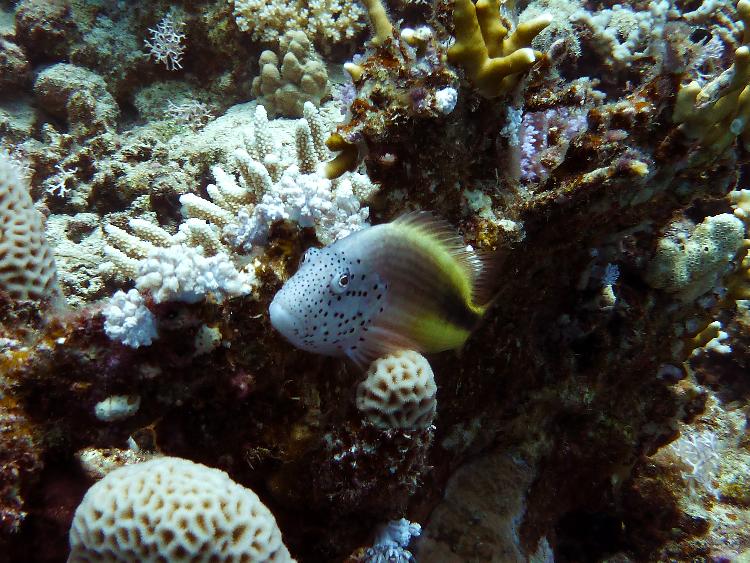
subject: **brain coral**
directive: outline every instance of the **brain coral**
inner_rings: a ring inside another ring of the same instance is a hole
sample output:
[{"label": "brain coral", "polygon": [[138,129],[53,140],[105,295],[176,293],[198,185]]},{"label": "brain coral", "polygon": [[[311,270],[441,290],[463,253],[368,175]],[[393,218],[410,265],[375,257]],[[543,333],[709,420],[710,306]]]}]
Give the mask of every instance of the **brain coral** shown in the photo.
[{"label": "brain coral", "polygon": [[7,152],[0,150],[0,290],[7,292],[13,299],[27,299],[58,298],[59,292],[56,277],[56,270],[53,255],[44,235],[44,222],[41,215],[36,209],[30,195],[27,181],[23,177],[19,167]]},{"label": "brain coral", "polygon": [[414,351],[399,351],[374,361],[369,369],[365,380],[358,385],[356,401],[357,408],[364,413],[369,421],[380,428],[423,429],[431,425],[436,412],[436,386],[433,372],[427,360],[420,354]]},{"label": "brain coral", "polygon": [[272,514],[254,493],[231,480],[225,472],[179,458],[163,457],[113,470],[89,489],[76,511],[70,531],[71,552],[67,562],[180,562],[184,561],[199,562],[219,561],[232,562],[294,562],[282,541],[281,533]]}]

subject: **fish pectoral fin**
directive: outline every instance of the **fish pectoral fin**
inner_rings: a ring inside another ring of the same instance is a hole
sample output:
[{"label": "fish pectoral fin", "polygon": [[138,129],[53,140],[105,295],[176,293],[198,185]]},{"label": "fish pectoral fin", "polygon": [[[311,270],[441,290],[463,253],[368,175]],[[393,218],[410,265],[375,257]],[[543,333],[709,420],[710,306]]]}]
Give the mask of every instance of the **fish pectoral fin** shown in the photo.
[{"label": "fish pectoral fin", "polygon": [[402,350],[411,350],[420,351],[416,342],[387,328],[375,326],[370,326],[366,337],[355,345],[347,348],[346,355],[361,369],[366,370],[373,361],[394,352]]}]

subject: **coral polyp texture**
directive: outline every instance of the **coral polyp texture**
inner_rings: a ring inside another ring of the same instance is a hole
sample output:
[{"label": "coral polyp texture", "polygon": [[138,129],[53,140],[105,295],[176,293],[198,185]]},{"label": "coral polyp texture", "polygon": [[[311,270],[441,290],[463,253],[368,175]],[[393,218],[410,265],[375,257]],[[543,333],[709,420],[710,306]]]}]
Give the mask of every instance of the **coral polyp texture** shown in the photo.
[{"label": "coral polyp texture", "polygon": [[680,88],[676,102],[673,119],[682,124],[681,128],[687,136],[700,142],[709,154],[723,152],[737,137],[741,137],[746,149],[750,144],[750,135],[747,122],[750,117],[750,30],[750,1],[741,0],[737,5],[737,11],[745,29],[742,39],[742,45],[734,51],[734,62],[730,67],[710,81],[704,84],[695,80]]},{"label": "coral polyp texture", "polygon": [[[581,0],[217,0],[130,2],[17,0],[0,7],[0,560],[49,563],[80,557],[89,547],[113,550],[88,560],[222,559],[241,538],[250,541],[245,561],[292,554],[300,561],[745,561],[750,557],[750,441],[747,424],[750,358],[750,2],[746,0],[585,2]],[[433,238],[392,226],[435,215],[443,219]],[[270,544],[252,545],[253,521]]]},{"label": "coral polyp texture", "polygon": [[164,560],[172,561],[293,562],[273,516],[256,494],[232,481],[224,472],[179,458],[163,457],[119,468],[111,472],[90,488],[76,510],[70,533],[71,554],[68,563],[103,561],[135,561]]}]

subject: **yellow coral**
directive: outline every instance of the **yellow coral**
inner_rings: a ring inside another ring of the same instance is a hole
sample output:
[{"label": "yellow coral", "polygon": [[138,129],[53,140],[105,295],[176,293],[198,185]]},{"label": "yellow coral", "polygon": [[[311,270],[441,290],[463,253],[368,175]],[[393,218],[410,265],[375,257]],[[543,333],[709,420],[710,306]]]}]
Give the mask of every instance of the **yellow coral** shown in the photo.
[{"label": "yellow coral", "polygon": [[528,70],[543,54],[536,52],[529,47],[533,38],[549,25],[552,19],[551,15],[545,14],[518,25],[515,31],[508,36],[509,31],[499,19],[499,0],[480,0],[475,4],[470,0],[456,0],[453,13],[456,41],[447,53],[450,62],[462,67],[470,80],[485,98],[494,98],[508,92],[517,82],[520,74]]},{"label": "yellow coral", "polygon": [[[736,271],[730,275],[727,281],[727,297],[734,300],[743,300],[750,299],[750,241],[746,238],[742,249],[736,259],[739,265]],[[747,230],[750,230],[750,190],[745,189],[731,192],[729,196],[734,208],[734,215],[744,222]]]},{"label": "yellow coral", "polygon": [[349,143],[338,133],[332,133],[326,141],[326,145],[332,152],[340,151],[338,155],[326,163],[324,170],[325,177],[329,179],[334,179],[339,177],[348,171],[353,171],[357,168],[358,153],[356,145]]},{"label": "yellow coral", "polygon": [[[673,121],[681,124],[680,128],[688,137],[700,142],[709,155],[718,155],[730,146],[740,134],[747,148],[750,144],[750,130],[747,126],[750,115],[750,46],[744,45],[735,50],[735,62],[729,69],[703,87],[695,80],[679,90],[673,115]],[[743,43],[750,43],[750,0],[740,0],[737,6],[738,15],[745,28]]]},{"label": "yellow coral", "polygon": [[371,41],[374,45],[378,45],[382,44],[393,35],[393,28],[386,11],[381,0],[361,0],[368,13],[373,34]]}]

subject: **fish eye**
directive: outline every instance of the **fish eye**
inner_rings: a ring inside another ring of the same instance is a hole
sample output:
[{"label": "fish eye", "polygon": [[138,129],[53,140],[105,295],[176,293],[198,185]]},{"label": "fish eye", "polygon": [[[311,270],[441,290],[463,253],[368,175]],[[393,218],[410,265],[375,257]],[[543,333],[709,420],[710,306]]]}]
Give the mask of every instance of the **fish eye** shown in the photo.
[{"label": "fish eye", "polygon": [[333,277],[331,281],[331,288],[334,293],[341,293],[345,291],[350,282],[351,278],[350,272],[348,270],[339,271],[334,273]]}]

